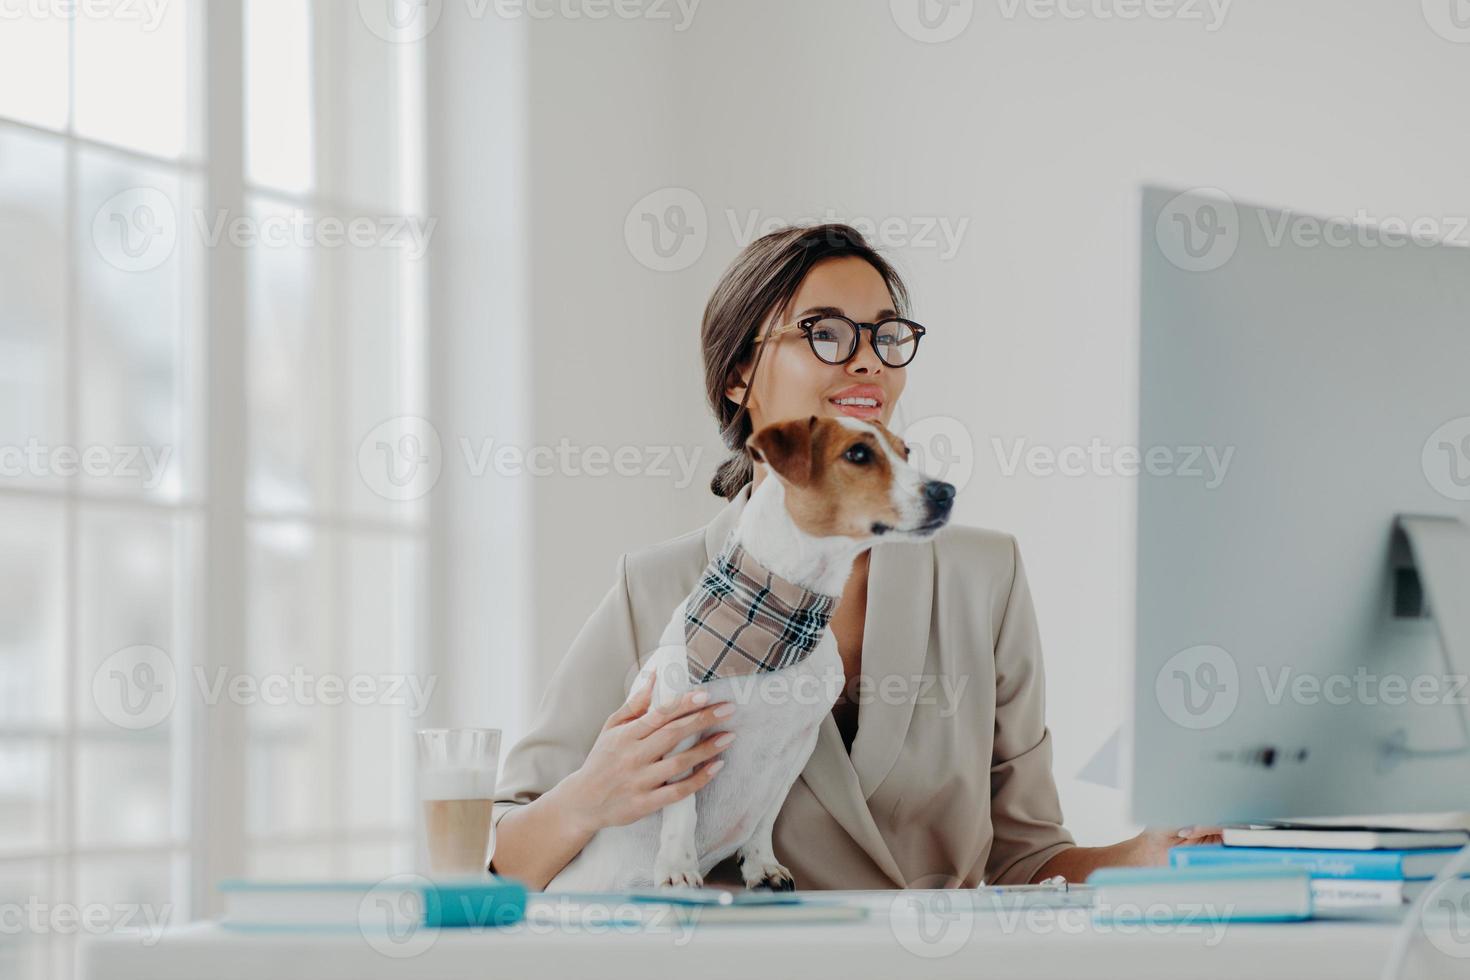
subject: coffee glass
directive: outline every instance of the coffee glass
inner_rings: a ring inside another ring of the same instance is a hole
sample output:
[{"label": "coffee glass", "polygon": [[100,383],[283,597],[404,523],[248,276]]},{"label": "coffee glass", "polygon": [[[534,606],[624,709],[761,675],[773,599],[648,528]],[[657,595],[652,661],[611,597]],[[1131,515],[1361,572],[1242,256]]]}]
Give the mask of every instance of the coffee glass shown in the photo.
[{"label": "coffee glass", "polygon": [[417,781],[422,823],[420,863],[429,874],[443,876],[486,876],[493,853],[491,814],[497,776],[501,731],[492,729],[426,729],[417,732]]}]

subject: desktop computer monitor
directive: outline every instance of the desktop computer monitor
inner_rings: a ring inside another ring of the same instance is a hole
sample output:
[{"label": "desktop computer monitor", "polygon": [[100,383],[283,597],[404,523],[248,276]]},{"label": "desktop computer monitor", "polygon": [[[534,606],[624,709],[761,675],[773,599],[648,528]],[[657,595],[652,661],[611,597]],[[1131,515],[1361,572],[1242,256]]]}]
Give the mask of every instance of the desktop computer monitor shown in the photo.
[{"label": "desktop computer monitor", "polygon": [[1142,192],[1135,642],[1132,721],[1124,741],[1135,820],[1154,825],[1470,810],[1470,635],[1470,249],[1429,242],[1383,226],[1365,227],[1236,202],[1219,193],[1148,188]]}]

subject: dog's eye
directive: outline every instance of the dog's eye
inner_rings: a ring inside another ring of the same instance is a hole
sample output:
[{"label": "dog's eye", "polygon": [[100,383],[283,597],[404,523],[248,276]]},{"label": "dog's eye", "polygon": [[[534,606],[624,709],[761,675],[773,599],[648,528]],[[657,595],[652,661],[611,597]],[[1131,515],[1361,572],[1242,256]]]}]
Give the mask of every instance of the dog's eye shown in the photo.
[{"label": "dog's eye", "polygon": [[904,456],[905,460],[909,459],[911,455],[911,449],[906,443],[904,446]]},{"label": "dog's eye", "polygon": [[871,451],[867,445],[862,443],[851,445],[844,453],[844,458],[850,462],[857,464],[865,464],[871,461],[872,457]]}]

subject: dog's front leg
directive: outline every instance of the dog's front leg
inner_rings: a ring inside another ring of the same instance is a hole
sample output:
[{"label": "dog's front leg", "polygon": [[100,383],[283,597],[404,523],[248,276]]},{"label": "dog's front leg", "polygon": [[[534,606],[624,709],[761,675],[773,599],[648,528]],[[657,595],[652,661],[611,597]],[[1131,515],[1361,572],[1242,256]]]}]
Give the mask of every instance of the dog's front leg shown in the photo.
[{"label": "dog's front leg", "polygon": [[743,878],[748,889],[762,888],[777,891],[792,891],[795,887],[794,879],[790,871],[778,862],[773,850],[772,837],[774,823],[784,801],[784,794],[761,818],[750,838],[738,851],[738,858]]},{"label": "dog's front leg", "polygon": [[654,865],[654,880],[657,886],[674,886],[701,887],[703,883],[699,868],[695,834],[697,823],[695,797],[691,795],[663,808],[661,812],[660,846]]}]

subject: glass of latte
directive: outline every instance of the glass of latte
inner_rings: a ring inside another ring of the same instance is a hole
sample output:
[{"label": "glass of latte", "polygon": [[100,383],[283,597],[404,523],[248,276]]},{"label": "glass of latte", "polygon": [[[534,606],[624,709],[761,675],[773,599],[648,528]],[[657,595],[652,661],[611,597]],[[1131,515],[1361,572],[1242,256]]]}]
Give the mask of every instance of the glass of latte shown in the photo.
[{"label": "glass of latte", "polygon": [[430,874],[442,876],[485,876],[492,856],[491,813],[497,775],[501,732],[493,729],[428,729],[417,732],[418,794],[421,805],[423,827],[421,859]]}]

